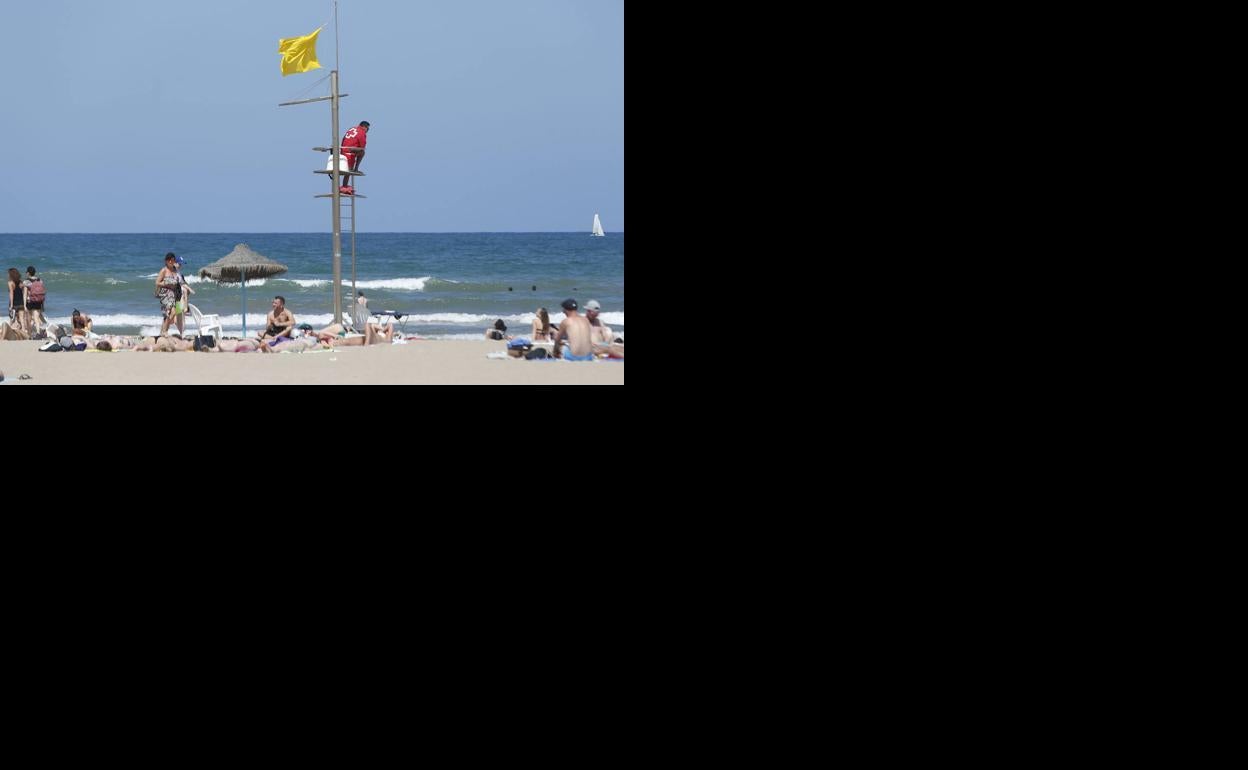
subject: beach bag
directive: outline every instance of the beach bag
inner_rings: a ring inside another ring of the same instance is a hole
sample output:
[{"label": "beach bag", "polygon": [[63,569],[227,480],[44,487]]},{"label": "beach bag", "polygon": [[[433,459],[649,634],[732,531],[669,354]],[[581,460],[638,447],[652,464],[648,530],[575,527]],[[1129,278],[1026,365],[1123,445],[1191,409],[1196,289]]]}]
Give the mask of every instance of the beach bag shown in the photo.
[{"label": "beach bag", "polygon": [[44,303],[46,296],[46,288],[41,278],[33,278],[28,289],[28,303]]},{"label": "beach bag", "polygon": [[51,341],[37,349],[41,352],[59,352],[64,349],[57,341]]},{"label": "beach bag", "polygon": [[194,351],[198,352],[205,348],[216,348],[216,339],[211,335],[198,335],[193,341]]},{"label": "beach bag", "polygon": [[512,357],[519,358],[524,357],[526,353],[532,349],[532,344],[527,338],[517,338],[507,343],[507,354]]},{"label": "beach bag", "polygon": [[538,347],[528,352],[523,357],[527,360],[538,360],[547,358],[547,351],[543,348]]}]

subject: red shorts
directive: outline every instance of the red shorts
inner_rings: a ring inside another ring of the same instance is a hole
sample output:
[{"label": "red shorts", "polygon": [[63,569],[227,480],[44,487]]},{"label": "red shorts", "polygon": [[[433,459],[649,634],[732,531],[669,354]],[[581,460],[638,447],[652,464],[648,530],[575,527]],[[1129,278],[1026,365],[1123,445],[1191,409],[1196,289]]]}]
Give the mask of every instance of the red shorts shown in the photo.
[{"label": "red shorts", "polygon": [[344,150],[343,153],[348,162],[348,166],[349,170],[353,171],[357,170],[358,165],[360,161],[360,157]]}]

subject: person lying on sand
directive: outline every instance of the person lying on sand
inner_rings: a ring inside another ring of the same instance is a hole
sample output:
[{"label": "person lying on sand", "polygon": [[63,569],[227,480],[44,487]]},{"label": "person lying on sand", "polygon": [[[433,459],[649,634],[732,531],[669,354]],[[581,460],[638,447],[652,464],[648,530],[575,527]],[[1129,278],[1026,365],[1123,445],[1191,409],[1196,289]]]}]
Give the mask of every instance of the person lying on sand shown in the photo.
[{"label": "person lying on sand", "polygon": [[134,349],[137,343],[130,337],[106,335],[102,335],[96,339],[90,339],[86,340],[87,349],[102,349],[101,346],[107,344],[109,349],[114,351],[123,350]]},{"label": "person lying on sand", "polygon": [[144,337],[131,349],[140,352],[180,352],[193,350],[194,346],[193,340],[184,340],[178,337],[170,336],[157,337]]}]

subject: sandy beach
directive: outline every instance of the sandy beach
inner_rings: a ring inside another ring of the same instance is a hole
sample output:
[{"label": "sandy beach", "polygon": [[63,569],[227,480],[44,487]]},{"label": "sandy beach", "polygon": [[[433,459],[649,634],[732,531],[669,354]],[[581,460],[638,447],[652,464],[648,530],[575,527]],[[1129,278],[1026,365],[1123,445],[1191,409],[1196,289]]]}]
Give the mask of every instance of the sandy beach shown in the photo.
[{"label": "sandy beach", "polygon": [[[0,388],[24,385],[135,385],[246,384],[289,385],[312,384],[359,385],[452,384],[506,385],[569,384],[624,384],[624,361],[569,362],[514,359],[486,359],[487,353],[504,351],[503,343],[483,341],[437,340],[411,340],[405,345],[379,345],[318,352],[274,354],[117,352],[38,352],[41,342],[0,342],[0,371],[6,377]],[[18,380],[23,373],[30,375],[30,380]]]}]

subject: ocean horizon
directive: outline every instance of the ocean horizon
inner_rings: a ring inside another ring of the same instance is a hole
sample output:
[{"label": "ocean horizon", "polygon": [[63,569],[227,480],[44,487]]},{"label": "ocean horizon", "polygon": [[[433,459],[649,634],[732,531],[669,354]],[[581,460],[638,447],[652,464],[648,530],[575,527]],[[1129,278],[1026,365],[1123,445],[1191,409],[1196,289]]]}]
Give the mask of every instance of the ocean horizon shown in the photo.
[{"label": "ocean horizon", "polygon": [[[477,339],[497,319],[502,319],[512,333],[527,335],[538,306],[547,308],[553,322],[564,318],[558,305],[569,296],[582,304],[593,298],[603,305],[603,322],[622,333],[624,324],[624,233],[615,231],[596,238],[585,232],[510,232],[432,233],[371,232],[356,234],[355,288],[368,298],[370,309],[403,312],[405,332],[436,339]],[[247,332],[262,329],[274,295],[282,295],[298,320],[319,328],[333,321],[332,236],[325,232],[249,233],[199,233],[0,233],[0,269],[36,267],[48,288],[45,313],[51,322],[67,324],[74,308],[91,315],[96,331],[127,335],[158,333],[162,321],[154,287],[166,253],[172,251],[187,261],[182,269],[195,293],[190,299],[203,313],[220,315],[228,336],[242,333],[242,287],[238,284],[220,284],[198,277],[199,269],[229,254],[240,243],[289,268],[288,273],[246,283]],[[348,312],[352,296],[351,235],[342,237],[343,309]],[[188,314],[185,329],[193,331],[196,324]]]}]

